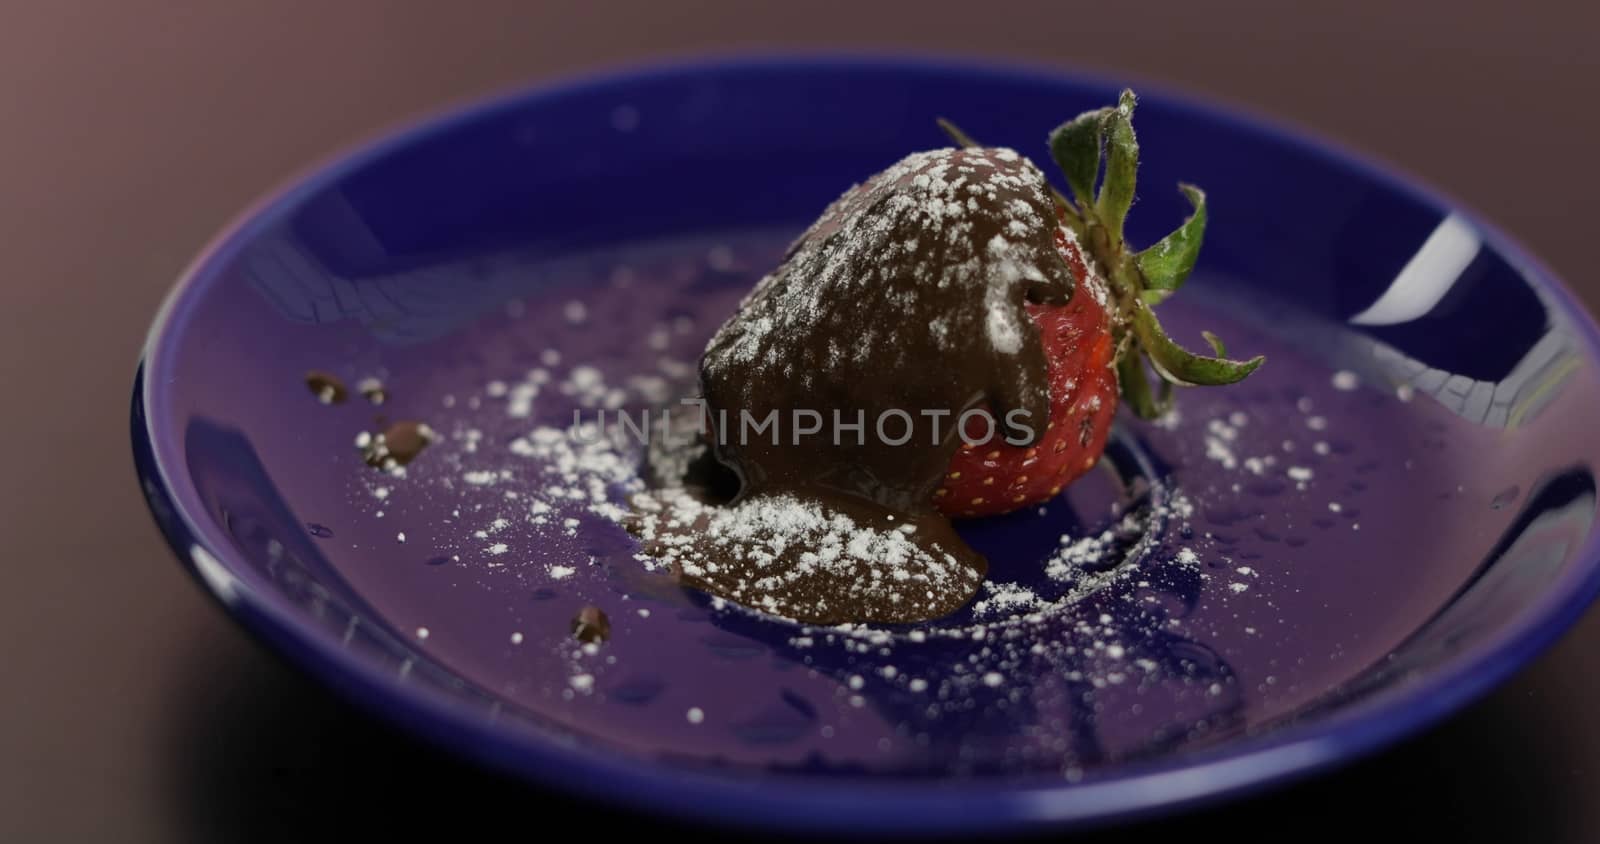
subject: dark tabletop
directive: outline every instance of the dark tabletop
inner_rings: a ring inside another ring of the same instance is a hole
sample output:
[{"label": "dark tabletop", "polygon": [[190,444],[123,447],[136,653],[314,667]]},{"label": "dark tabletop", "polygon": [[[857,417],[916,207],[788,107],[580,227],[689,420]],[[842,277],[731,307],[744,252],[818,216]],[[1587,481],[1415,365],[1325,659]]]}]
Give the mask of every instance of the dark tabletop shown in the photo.
[{"label": "dark tabletop", "polygon": [[[564,819],[643,828],[657,822],[599,810],[483,773],[386,730],[302,678],[246,637],[179,571],[145,513],[128,459],[126,410],[136,354],[159,299],[193,253],[251,198],[316,158],[409,114],[488,89],[663,54],[811,46],[958,51],[1087,68],[1212,95],[1335,137],[1421,176],[1506,227],[1600,307],[1595,231],[1600,215],[1600,117],[1593,103],[1600,53],[1592,48],[1600,10],[1595,4],[1347,1],[1321,12],[1282,2],[921,2],[892,8],[867,2],[626,2],[597,13],[590,2],[510,0],[471,3],[71,1],[8,5],[0,17],[0,381],[7,399],[1,432],[11,452],[0,481],[7,574],[0,601],[0,841],[297,840],[312,832],[462,828],[487,822],[541,837]],[[1140,836],[1285,834],[1297,839],[1309,827],[1365,836],[1407,828],[1474,840],[1600,841],[1600,613],[1592,613],[1554,649],[1504,687],[1443,726],[1368,761],[1264,797],[1130,832]]]}]

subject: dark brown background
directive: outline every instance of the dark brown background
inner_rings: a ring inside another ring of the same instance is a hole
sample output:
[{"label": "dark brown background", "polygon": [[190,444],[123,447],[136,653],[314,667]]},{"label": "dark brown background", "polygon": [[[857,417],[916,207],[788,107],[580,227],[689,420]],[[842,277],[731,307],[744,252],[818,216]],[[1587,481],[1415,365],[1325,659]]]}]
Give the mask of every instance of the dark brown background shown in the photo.
[{"label": "dark brown background", "polygon": [[[1488,214],[1542,255],[1595,306],[1600,300],[1593,255],[1600,207],[1595,35],[1600,13],[1593,4],[1344,2],[1319,11],[1284,2],[1014,3],[935,0],[895,7],[864,2],[530,3],[275,2],[159,3],[146,0],[0,1],[0,368],[8,459],[0,483],[6,563],[0,618],[0,841],[295,839],[314,831],[501,821],[526,834],[587,810],[455,763],[376,726],[291,672],[233,628],[174,565],[143,510],[127,458],[126,406],[136,353],[159,298],[192,254],[243,204],[309,161],[415,111],[492,88],[662,54],[816,46],[960,51],[1083,67],[1207,93],[1300,124],[1397,163]],[[1595,614],[1516,681],[1437,731],[1335,776],[1139,833],[1297,834],[1306,824],[1365,836],[1403,825],[1492,840],[1600,840],[1600,684],[1591,651],[1600,644],[1600,616]]]}]

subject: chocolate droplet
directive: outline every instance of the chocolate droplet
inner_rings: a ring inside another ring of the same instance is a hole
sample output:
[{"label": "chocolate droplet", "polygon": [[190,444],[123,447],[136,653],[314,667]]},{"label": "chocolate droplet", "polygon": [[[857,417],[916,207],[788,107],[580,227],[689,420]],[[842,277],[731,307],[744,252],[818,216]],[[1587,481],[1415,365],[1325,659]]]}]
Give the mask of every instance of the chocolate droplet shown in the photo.
[{"label": "chocolate droplet", "polygon": [[387,392],[382,382],[375,378],[366,378],[359,382],[357,386],[358,391],[373,405],[382,405],[387,399]]},{"label": "chocolate droplet", "polygon": [[381,432],[359,442],[366,463],[376,468],[391,469],[409,464],[437,435],[424,423],[403,420],[392,423]]},{"label": "chocolate droplet", "polygon": [[313,370],[306,374],[305,381],[308,387],[322,404],[329,405],[342,403],[347,398],[347,389],[341,380],[335,375],[322,371]]},{"label": "chocolate droplet", "polygon": [[610,634],[610,625],[609,620],[605,613],[597,607],[591,605],[582,608],[572,622],[571,628],[573,637],[583,643],[597,643],[606,641]]}]

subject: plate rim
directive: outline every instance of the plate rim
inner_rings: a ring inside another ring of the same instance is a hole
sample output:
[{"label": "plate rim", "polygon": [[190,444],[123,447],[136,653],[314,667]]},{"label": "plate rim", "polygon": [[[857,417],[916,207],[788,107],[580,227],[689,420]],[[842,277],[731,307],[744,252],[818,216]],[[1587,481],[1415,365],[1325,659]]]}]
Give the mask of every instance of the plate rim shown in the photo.
[{"label": "plate rim", "polygon": [[[1114,92],[1118,86],[1106,75],[1029,62],[918,52],[809,51],[762,55],[737,53],[653,61],[526,84],[428,111],[365,137],[289,177],[234,217],[181,272],[154,317],[135,371],[131,430],[136,468],[162,533],[186,570],[252,635],[354,704],[444,749],[554,788],[679,818],[757,828],[906,835],[965,832],[1019,832],[1095,825],[1164,813],[1276,787],[1374,752],[1442,719],[1480,697],[1536,657],[1575,623],[1600,591],[1600,530],[1592,532],[1569,569],[1511,624],[1422,679],[1329,714],[1198,752],[1118,767],[1105,778],[1076,783],[886,784],[845,777],[828,782],[735,777],[683,769],[576,744],[558,735],[504,730],[478,712],[405,682],[328,641],[274,594],[249,590],[237,572],[250,570],[233,556],[189,484],[178,484],[163,456],[155,409],[164,383],[152,377],[200,290],[220,266],[282,209],[386,153],[459,125],[541,99],[580,95],[639,78],[807,68],[970,74],[1008,80]],[[1457,214],[1478,229],[1485,243],[1546,291],[1575,328],[1587,360],[1600,364],[1600,330],[1569,288],[1532,253],[1459,201],[1387,163],[1306,131],[1206,96],[1140,81],[1143,100],[1268,137],[1350,170],[1444,214]]]}]

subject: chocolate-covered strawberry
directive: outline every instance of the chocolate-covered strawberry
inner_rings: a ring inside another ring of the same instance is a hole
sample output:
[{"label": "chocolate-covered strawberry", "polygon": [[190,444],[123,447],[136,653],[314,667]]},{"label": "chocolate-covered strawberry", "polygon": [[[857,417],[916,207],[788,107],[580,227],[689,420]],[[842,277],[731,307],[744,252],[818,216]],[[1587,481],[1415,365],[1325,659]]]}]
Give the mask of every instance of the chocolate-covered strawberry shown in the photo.
[{"label": "chocolate-covered strawberry", "polygon": [[[1137,148],[1131,125],[1134,97],[1127,92],[1118,106],[1083,114],[1051,134],[1051,153],[1066,173],[1071,199],[1053,190],[1038,168],[1011,149],[980,147],[950,127],[963,147],[915,153],[846,192],[795,242],[777,268],[761,280],[711,340],[700,362],[700,383],[714,429],[710,438],[715,459],[738,476],[739,493],[727,509],[689,507],[656,516],[641,536],[690,585],[806,622],[912,621],[945,615],[970,599],[986,571],[986,561],[962,541],[945,516],[1004,512],[1051,496],[1099,459],[1120,394],[1143,417],[1160,413],[1174,384],[1224,384],[1244,378],[1261,360],[1242,362],[1188,353],[1167,337],[1149,308],[1180,285],[1192,267],[1205,222],[1202,194],[1185,187],[1197,211],[1183,226],[1150,249],[1135,252],[1123,239],[1123,219],[1132,200]],[[964,447],[973,413],[993,421],[993,439]]]}]

